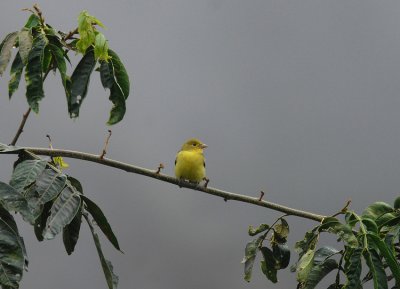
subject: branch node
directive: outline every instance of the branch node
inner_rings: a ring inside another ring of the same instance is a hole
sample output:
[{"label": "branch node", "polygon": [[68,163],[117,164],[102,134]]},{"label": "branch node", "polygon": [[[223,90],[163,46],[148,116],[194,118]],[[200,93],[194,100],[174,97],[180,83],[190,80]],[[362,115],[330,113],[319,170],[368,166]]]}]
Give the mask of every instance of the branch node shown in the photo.
[{"label": "branch node", "polygon": [[110,130],[108,130],[108,134],[109,133],[105,141],[105,142],[102,153],[101,152],[100,159],[103,160],[105,155],[106,155],[109,142],[110,138],[112,134],[112,131]]},{"label": "branch node", "polygon": [[260,191],[260,196],[258,200],[259,201],[261,202],[265,194],[263,191]]},{"label": "branch node", "polygon": [[351,199],[348,199],[344,207],[338,212],[331,216],[334,217],[335,217],[341,214],[345,214],[348,210],[348,208],[351,203]]},{"label": "branch node", "polygon": [[165,168],[164,165],[165,164],[160,163],[155,173],[158,174],[160,174],[161,170]]}]

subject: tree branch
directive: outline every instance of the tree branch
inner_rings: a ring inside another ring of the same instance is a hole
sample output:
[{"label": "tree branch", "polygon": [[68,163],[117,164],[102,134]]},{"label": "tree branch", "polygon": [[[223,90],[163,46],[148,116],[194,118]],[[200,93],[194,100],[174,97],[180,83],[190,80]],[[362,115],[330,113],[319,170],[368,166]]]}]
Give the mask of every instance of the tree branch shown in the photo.
[{"label": "tree branch", "polygon": [[27,111],[23,114],[23,117],[19,127],[11,143],[9,144],[15,146],[16,142],[17,142],[19,137],[23,131],[24,126],[31,111],[31,110],[30,106]]},{"label": "tree branch", "polygon": [[[129,172],[142,175],[180,186],[180,187],[184,187],[223,198],[225,200],[233,200],[263,207],[282,212],[286,214],[300,217],[320,222],[325,218],[325,216],[284,206],[282,205],[262,200],[258,197],[254,197],[233,193],[218,189],[187,182],[183,182],[173,177],[161,173],[157,171],[147,169],[107,158],[101,158],[97,155],[75,151],[58,149],[37,148],[31,147],[20,147],[38,155],[44,155],[54,157],[58,156],[83,160],[97,163],[119,169]],[[5,152],[11,154],[18,154],[18,151]]]}]

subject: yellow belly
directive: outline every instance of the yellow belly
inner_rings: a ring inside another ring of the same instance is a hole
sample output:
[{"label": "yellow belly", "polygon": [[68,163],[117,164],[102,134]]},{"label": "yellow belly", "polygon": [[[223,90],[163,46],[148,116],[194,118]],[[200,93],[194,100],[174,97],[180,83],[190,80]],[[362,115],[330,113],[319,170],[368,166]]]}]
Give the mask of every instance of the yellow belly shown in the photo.
[{"label": "yellow belly", "polygon": [[203,153],[186,151],[182,151],[177,154],[175,169],[175,174],[178,179],[184,179],[188,180],[192,182],[198,182],[202,181],[205,176],[206,176],[204,164],[204,158]]}]

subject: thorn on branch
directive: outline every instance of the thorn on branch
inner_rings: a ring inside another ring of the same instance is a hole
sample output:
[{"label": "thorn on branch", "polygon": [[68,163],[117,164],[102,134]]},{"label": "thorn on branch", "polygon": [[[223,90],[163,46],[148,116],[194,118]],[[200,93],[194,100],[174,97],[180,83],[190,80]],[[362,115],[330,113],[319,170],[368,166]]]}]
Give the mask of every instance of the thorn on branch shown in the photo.
[{"label": "thorn on branch", "polygon": [[161,170],[165,168],[163,164],[161,162],[158,167],[156,172],[154,173],[159,174],[160,174]]},{"label": "thorn on branch", "polygon": [[104,146],[102,153],[100,156],[101,161],[104,157],[106,155],[109,142],[110,138],[112,134],[112,131],[110,130],[108,130],[109,135],[107,136]]},{"label": "thorn on branch", "polygon": [[265,194],[263,191],[260,191],[260,196],[258,200],[258,201],[262,201],[263,198]]},{"label": "thorn on branch", "polygon": [[51,138],[49,134],[46,134],[47,139],[48,137],[49,143],[49,148],[52,149],[53,149],[52,142]]},{"label": "thorn on branch", "polygon": [[338,212],[331,216],[334,217],[335,217],[341,214],[345,214],[347,212],[348,208],[351,203],[351,199],[348,199],[344,207]]}]

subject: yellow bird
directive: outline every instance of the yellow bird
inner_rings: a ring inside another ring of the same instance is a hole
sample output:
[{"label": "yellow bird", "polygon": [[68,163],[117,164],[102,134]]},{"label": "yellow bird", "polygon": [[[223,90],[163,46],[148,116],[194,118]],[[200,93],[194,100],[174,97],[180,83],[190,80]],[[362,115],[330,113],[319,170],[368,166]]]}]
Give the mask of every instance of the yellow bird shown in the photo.
[{"label": "yellow bird", "polygon": [[182,146],[181,150],[177,154],[175,162],[175,175],[178,179],[183,180],[187,180],[194,183],[198,183],[202,181],[206,177],[205,164],[205,158],[203,154],[203,150],[208,146],[197,139],[193,138],[186,141]]}]

